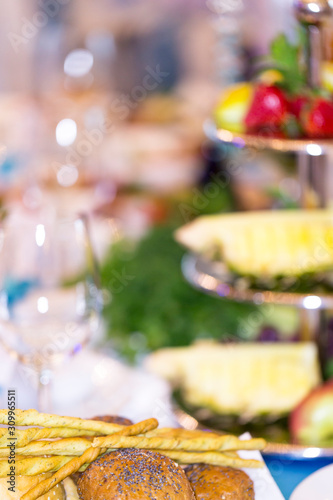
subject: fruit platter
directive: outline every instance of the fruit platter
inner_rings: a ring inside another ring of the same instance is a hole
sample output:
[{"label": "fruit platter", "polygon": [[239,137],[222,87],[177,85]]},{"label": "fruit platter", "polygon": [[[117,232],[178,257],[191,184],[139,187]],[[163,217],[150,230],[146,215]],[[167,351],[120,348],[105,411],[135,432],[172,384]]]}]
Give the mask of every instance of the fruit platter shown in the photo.
[{"label": "fruit platter", "polygon": [[300,0],[294,3],[294,10],[299,23],[296,41],[290,41],[285,34],[278,35],[272,42],[267,56],[258,61],[250,81],[239,82],[223,90],[215,108],[212,119],[206,126],[206,132],[210,139],[221,144],[230,143],[240,148],[245,147],[297,154],[296,160],[301,191],[301,206],[308,208],[310,198],[315,200],[315,206],[326,207],[328,203],[327,180],[329,176],[329,163],[328,154],[333,145],[333,63],[326,59],[323,53],[324,41],[322,26],[326,18],[331,15],[331,9],[327,1],[315,2]]},{"label": "fruit platter", "polygon": [[214,117],[218,130],[222,130],[220,138],[228,139],[227,130],[234,137],[246,138],[253,142],[254,138],[287,140],[288,149],[293,143],[295,148],[305,144],[314,143],[321,141],[325,144],[330,144],[325,140],[333,138],[333,63],[328,61],[321,64],[321,83],[319,87],[312,88],[307,84],[306,75],[306,68],[301,65],[302,42],[294,46],[283,33],[272,42],[269,55],[264,61],[253,81],[237,83],[223,91],[215,110]]},{"label": "fruit platter", "polygon": [[251,288],[265,290],[301,292],[309,293],[316,290],[332,292],[333,248],[333,212],[329,209],[317,209],[309,211],[302,210],[266,211],[212,215],[200,217],[180,228],[175,235],[177,241],[189,249],[212,263],[223,263],[226,269],[235,279],[242,280],[242,289]]}]

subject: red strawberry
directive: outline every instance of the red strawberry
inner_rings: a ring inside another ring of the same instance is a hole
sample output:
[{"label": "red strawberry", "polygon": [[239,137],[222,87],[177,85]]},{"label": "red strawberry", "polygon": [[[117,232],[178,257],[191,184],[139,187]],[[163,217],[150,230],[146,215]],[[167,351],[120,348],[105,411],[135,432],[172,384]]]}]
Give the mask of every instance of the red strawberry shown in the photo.
[{"label": "red strawberry", "polygon": [[245,119],[245,123],[248,133],[259,133],[265,130],[265,135],[269,135],[269,131],[271,130],[273,136],[284,122],[288,109],[288,102],[282,90],[277,87],[263,84],[259,84],[256,89],[252,103]]},{"label": "red strawberry", "polygon": [[290,99],[289,102],[288,110],[291,115],[295,116],[297,120],[299,120],[304,109],[309,103],[309,97],[304,95],[299,95]]},{"label": "red strawberry", "polygon": [[304,129],[306,133],[309,138],[326,138],[333,137],[333,102],[320,97],[313,102],[313,103],[308,112],[302,115],[302,124]]}]

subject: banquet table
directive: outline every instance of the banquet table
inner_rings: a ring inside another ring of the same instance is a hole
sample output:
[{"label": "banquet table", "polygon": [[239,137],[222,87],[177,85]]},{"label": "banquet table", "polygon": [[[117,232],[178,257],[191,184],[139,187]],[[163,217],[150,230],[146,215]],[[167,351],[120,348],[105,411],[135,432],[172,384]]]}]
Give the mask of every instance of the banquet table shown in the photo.
[{"label": "banquet table", "polygon": [[[173,410],[170,388],[166,382],[150,374],[139,368],[132,368],[127,366],[108,353],[98,352],[92,349],[86,349],[60,368],[54,379],[53,395],[54,401],[54,412],[59,414],[86,417],[91,417],[98,414],[117,414],[137,420],[153,416],[157,418],[162,426],[177,426],[178,422]],[[269,470],[280,490],[285,500],[289,499],[295,489],[304,479],[317,470],[333,462],[333,457],[316,457],[317,448],[310,448],[313,458],[291,460],[289,456],[264,454],[264,459]],[[2,369],[0,373],[0,402],[4,408],[7,396],[6,388],[15,387],[20,407],[26,409],[33,407],[36,403],[33,389],[24,377],[24,373],[20,369],[19,365],[0,349],[0,356],[2,360]],[[72,384],[67,384],[70,378]]]}]

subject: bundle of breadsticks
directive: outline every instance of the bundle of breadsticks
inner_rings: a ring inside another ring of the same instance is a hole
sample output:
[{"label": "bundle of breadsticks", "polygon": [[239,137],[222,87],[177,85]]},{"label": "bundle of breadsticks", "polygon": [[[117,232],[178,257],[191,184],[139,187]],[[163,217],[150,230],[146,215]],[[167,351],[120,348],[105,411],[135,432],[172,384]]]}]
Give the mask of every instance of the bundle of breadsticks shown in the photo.
[{"label": "bundle of breadsticks", "polygon": [[[223,435],[202,431],[187,431],[183,429],[158,428],[158,421],[153,418],[132,425],[126,426],[94,420],[90,420],[39,413],[35,410],[15,410],[16,435],[6,427],[0,427],[0,477],[3,478],[10,474],[10,466],[8,462],[10,451],[8,444],[12,440],[15,444],[15,474],[19,476],[33,476],[50,472],[54,474],[42,481],[22,496],[20,500],[34,500],[45,494],[66,478],[79,471],[83,471],[96,459],[101,455],[122,448],[135,448],[156,451],[172,459],[180,464],[192,464],[199,463],[229,466],[237,468],[262,466],[261,461],[240,459],[236,450],[262,450],[266,444],[263,439],[241,440],[231,435]],[[8,425],[8,410],[0,410],[0,424]]]}]

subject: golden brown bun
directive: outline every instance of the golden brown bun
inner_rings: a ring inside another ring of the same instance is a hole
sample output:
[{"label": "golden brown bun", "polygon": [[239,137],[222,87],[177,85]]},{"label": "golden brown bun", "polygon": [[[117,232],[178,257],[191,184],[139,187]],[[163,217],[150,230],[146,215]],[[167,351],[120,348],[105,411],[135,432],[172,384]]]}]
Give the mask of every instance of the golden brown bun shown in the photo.
[{"label": "golden brown bun", "polygon": [[194,491],[197,500],[215,500],[223,498],[225,500],[254,500],[254,494],[253,483],[246,473],[240,470],[228,467],[215,466],[200,464],[187,467],[185,471],[187,476]]},{"label": "golden brown bun", "polygon": [[[15,492],[8,491],[8,486],[10,486],[7,482],[7,478],[0,478],[0,500],[19,500],[23,494],[40,482],[45,479],[51,476],[53,473],[48,473],[46,474],[42,474],[35,476],[15,476]],[[66,496],[64,488],[62,484],[59,484],[51,490],[46,494],[40,497],[38,500],[66,500]]]},{"label": "golden brown bun", "polygon": [[195,500],[194,494],[182,468],[168,458],[158,453],[146,450],[130,449],[122,449],[105,455],[93,462],[81,476],[78,482],[78,492],[81,500],[165,500]]},{"label": "golden brown bun", "polygon": [[[126,426],[131,425],[134,423],[130,420],[126,418],[118,416],[104,415],[106,416],[98,416],[91,418],[93,419],[91,420],[102,421],[106,423],[113,423]],[[77,484],[78,480],[81,475],[81,473],[77,472],[71,476],[75,484]],[[89,436],[88,439],[92,439]]]},{"label": "golden brown bun", "polygon": [[103,416],[97,416],[92,419],[93,420],[102,421],[106,423],[113,423],[121,425],[132,425],[133,423],[132,421],[126,418],[118,416],[112,416],[107,415]]}]

